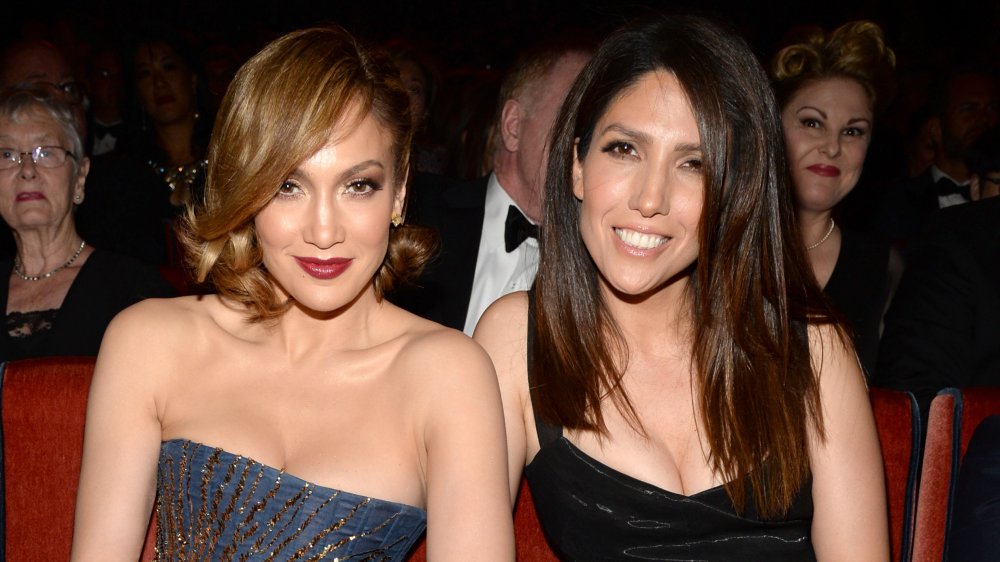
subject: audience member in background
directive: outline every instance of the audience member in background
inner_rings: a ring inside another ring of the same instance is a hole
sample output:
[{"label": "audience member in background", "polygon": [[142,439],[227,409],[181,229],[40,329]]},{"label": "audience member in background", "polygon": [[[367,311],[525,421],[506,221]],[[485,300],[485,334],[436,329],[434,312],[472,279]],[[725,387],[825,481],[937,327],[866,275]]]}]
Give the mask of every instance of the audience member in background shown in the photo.
[{"label": "audience member in background", "polygon": [[895,57],[884,41],[882,30],[872,22],[860,21],[847,24],[827,35],[817,29],[803,42],[785,47],[774,58],[772,70],[776,94],[781,110],[799,232],[816,280],[846,322],[867,375],[871,376],[875,370],[882,318],[902,272],[902,259],[889,244],[838,224],[834,217],[837,205],[854,189],[861,175],[873,133],[880,85],[891,79]]},{"label": "audience member in background", "polygon": [[97,362],[89,401],[72,561],[134,561],[139,555],[155,496],[158,516],[157,549],[162,561],[249,559],[295,560],[404,559],[427,523],[428,560],[513,560],[511,505],[507,493],[502,405],[488,356],[466,337],[408,313],[381,299],[382,292],[426,259],[426,231],[402,225],[411,131],[407,97],[389,58],[360,47],[345,31],[332,28],[297,31],[274,41],[239,70],[224,99],[212,139],[205,202],[186,216],[184,240],[192,267],[216,286],[219,295],[148,301],[120,315],[109,330]]},{"label": "audience member in background", "polygon": [[82,139],[87,139],[86,114],[83,102],[84,97],[82,85],[76,78],[66,57],[52,44],[43,40],[31,39],[12,43],[0,56],[0,88],[15,86],[33,85],[45,87],[68,104],[73,112],[75,122]]},{"label": "audience member in background", "polygon": [[1000,198],[994,197],[943,210],[937,227],[924,242],[914,248],[892,304],[886,316],[875,383],[880,386],[914,391],[925,413],[936,391],[946,387],[1000,386],[1000,240]]},{"label": "audience member in background", "polygon": [[185,204],[199,198],[205,178],[205,149],[212,124],[211,116],[202,114],[199,78],[189,48],[168,32],[155,32],[140,39],[133,47],[131,77],[140,111],[137,134],[119,141],[114,155],[99,160],[91,180],[91,191],[88,203],[81,207],[79,217],[83,234],[102,247],[108,247],[156,265],[176,265],[180,261],[172,231],[173,222]]},{"label": "audience member in background", "polygon": [[106,45],[95,49],[91,56],[87,80],[87,90],[89,105],[89,118],[88,129],[91,136],[90,142],[92,157],[114,151],[117,141],[121,139],[126,129],[124,114],[125,110],[125,80],[121,54],[115,46]]},{"label": "audience member in background", "polygon": [[491,69],[471,69],[465,68],[446,76],[444,92],[438,97],[439,108],[435,113],[437,128],[432,134],[441,139],[447,148],[448,160],[444,175],[460,180],[476,180],[490,173],[493,168],[493,157],[496,151],[496,119],[497,101],[502,75]]},{"label": "audience member in background", "polygon": [[474,335],[495,361],[503,392],[513,495],[524,468],[543,527],[559,555],[574,560],[888,560],[889,548],[881,454],[865,383],[850,342],[826,307],[794,225],[778,108],[763,70],[744,40],[698,18],[657,19],[610,35],[571,89],[556,125],[546,185],[541,265],[534,295],[521,292],[500,299],[484,315]]},{"label": "audience member in background", "polygon": [[971,176],[970,189],[973,200],[979,200],[1000,195],[1000,128],[994,128],[979,138],[970,149],[966,162]]},{"label": "audience member in background", "polygon": [[932,115],[928,123],[934,150],[933,164],[925,172],[914,178],[905,179],[890,186],[881,205],[878,227],[902,248],[924,234],[936,224],[940,209],[970,201],[970,173],[965,161],[969,148],[984,133],[997,125],[1000,94],[995,77],[984,70],[956,68],[936,81],[930,91],[930,110]]},{"label": "audience member in background", "polygon": [[55,355],[96,355],[107,325],[118,312],[146,297],[173,296],[173,289],[153,270],[134,260],[95,248],[80,237],[75,227],[73,209],[83,201],[89,164],[76,123],[74,108],[44,87],[6,88],[0,94],[0,213],[15,235],[16,257],[0,262],[0,297],[4,306],[5,327],[0,336],[0,361]]},{"label": "audience member in background", "polygon": [[[399,69],[401,79],[410,100],[411,117],[414,127],[413,154],[413,166],[415,171],[439,174],[444,172],[447,162],[446,147],[434,144],[428,134],[428,123],[431,110],[435,105],[440,77],[436,65],[432,63],[430,56],[414,43],[402,40],[389,42],[386,49]],[[459,108],[448,108],[450,112]]]},{"label": "audience member in background", "polygon": [[420,315],[471,335],[481,314],[494,300],[508,293],[529,288],[533,281],[538,264],[537,224],[541,218],[541,203],[549,137],[556,115],[573,81],[590,56],[589,44],[558,38],[535,46],[521,55],[505,76],[500,91],[497,130],[498,143],[492,174],[477,181],[446,185],[416,185],[411,208],[411,219],[414,223],[438,229],[441,240],[440,253],[418,282],[420,290],[398,297],[403,306]]}]

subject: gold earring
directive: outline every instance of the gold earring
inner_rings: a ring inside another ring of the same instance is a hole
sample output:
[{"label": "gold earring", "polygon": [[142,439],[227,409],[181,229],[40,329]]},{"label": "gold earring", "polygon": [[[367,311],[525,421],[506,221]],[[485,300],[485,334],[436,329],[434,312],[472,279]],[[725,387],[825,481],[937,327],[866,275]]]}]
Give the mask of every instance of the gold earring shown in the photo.
[{"label": "gold earring", "polygon": [[402,216],[398,213],[393,213],[391,220],[391,224],[395,227],[399,227],[403,222],[403,220]]}]

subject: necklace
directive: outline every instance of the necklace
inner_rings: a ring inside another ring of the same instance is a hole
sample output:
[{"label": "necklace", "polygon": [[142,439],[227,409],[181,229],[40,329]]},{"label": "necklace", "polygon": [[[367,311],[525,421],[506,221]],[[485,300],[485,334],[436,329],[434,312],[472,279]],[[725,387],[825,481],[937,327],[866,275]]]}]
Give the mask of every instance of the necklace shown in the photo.
[{"label": "necklace", "polygon": [[189,190],[199,174],[204,170],[207,165],[207,160],[203,159],[190,164],[179,166],[168,166],[162,165],[152,159],[148,163],[157,175],[158,174],[168,186],[171,192],[175,191],[180,187],[185,190]]},{"label": "necklace", "polygon": [[824,243],[829,239],[832,234],[835,227],[835,223],[833,218],[831,216],[829,223],[829,227],[827,231],[823,237],[817,242],[813,244],[806,247],[806,251],[810,251],[818,247]]},{"label": "necklace", "polygon": [[81,254],[87,243],[82,239],[80,245],[70,258],[61,265],[54,269],[46,273],[35,276],[31,276],[24,273],[19,257],[15,257],[14,272],[18,277],[25,281],[37,281],[48,278],[68,267],[76,261]]}]

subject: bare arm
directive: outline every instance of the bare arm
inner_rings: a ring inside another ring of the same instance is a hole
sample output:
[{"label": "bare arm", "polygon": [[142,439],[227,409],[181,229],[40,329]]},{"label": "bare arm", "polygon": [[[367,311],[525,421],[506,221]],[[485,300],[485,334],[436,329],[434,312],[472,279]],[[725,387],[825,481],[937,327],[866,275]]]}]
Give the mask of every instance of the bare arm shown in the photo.
[{"label": "bare arm", "polygon": [[468,560],[471,552],[476,560],[514,561],[514,542],[510,500],[507,494],[506,453],[501,399],[492,365],[480,347],[456,332],[449,332],[443,345],[433,345],[433,358],[435,366],[434,381],[429,383],[424,440],[427,453],[426,469],[428,522],[427,545],[428,559],[436,561]]},{"label": "bare arm", "polygon": [[812,540],[818,560],[859,560],[876,561],[889,559],[889,536],[881,452],[867,390],[856,356],[828,327],[812,329],[810,334],[813,363],[819,366],[825,440],[821,439],[813,432],[810,441],[810,458],[813,474],[813,490],[814,516],[812,526]]},{"label": "bare arm", "polygon": [[502,398],[506,431],[510,491],[512,504],[516,497],[523,469],[527,462],[527,429],[525,420],[529,411],[526,405],[530,404],[527,379],[527,345],[526,341],[528,298],[526,293],[515,293],[499,299],[485,311],[476,328],[474,338],[489,354],[497,373]]},{"label": "bare arm", "polygon": [[110,325],[105,335],[96,367],[88,401],[82,469],[77,501],[71,560],[75,562],[94,561],[134,561],[138,559],[150,517],[154,495],[161,433],[154,396],[154,377],[150,372],[156,353],[150,350],[150,342],[158,341],[154,332],[158,323],[153,321],[150,307],[139,305],[120,314]]}]

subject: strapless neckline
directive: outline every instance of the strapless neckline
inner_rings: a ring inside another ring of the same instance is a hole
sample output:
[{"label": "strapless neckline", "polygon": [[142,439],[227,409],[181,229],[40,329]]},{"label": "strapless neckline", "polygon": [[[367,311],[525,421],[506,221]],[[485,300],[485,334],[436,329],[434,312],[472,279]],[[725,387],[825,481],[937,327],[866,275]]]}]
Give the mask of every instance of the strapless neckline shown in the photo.
[{"label": "strapless neckline", "polygon": [[348,499],[375,501],[388,505],[394,505],[407,510],[415,510],[427,514],[425,509],[408,504],[374,497],[369,495],[355,493],[348,491],[316,484],[286,472],[286,471],[261,462],[249,456],[232,452],[220,447],[185,438],[175,438],[161,442],[161,449],[175,444],[193,446],[208,449],[218,453],[223,464],[230,460],[243,459],[254,465],[258,466],[265,474],[265,479],[272,480],[276,478],[293,486],[306,487],[311,488],[316,493],[327,496],[337,496]]}]

